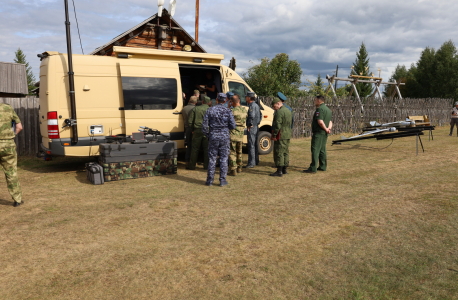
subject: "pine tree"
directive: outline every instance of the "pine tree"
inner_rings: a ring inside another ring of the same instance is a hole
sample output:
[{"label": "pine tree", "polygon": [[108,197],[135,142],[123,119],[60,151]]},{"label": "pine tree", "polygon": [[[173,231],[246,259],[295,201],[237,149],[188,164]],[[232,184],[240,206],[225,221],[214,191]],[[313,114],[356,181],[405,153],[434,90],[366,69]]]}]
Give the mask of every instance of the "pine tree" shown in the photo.
[{"label": "pine tree", "polygon": [[25,64],[26,68],[27,81],[29,94],[31,94],[31,90],[35,89],[34,83],[35,85],[35,77],[33,74],[32,69],[26,59],[26,56],[20,48],[18,48],[18,49],[15,53],[15,57],[14,62],[16,63]]},{"label": "pine tree", "polygon": [[[354,67],[351,72],[352,75],[370,76],[369,61],[369,56],[363,41],[356,55],[356,59],[353,65]],[[363,98],[372,95],[373,91],[373,87],[371,83],[357,83],[356,88],[360,98]]]},{"label": "pine tree", "polygon": [[315,84],[316,93],[319,94],[323,94],[324,89],[323,88],[324,83],[323,82],[321,78],[321,74],[319,73],[316,81]]}]

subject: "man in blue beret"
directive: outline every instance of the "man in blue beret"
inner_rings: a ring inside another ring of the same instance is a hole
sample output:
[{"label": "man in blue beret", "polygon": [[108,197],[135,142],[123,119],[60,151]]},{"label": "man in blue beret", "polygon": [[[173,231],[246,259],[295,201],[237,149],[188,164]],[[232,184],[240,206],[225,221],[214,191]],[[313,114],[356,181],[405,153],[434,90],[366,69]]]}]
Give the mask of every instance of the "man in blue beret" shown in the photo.
[{"label": "man in blue beret", "polygon": [[290,110],[291,114],[292,114],[291,129],[293,128],[294,120],[294,113],[292,109],[292,108],[285,104],[285,102],[287,99],[287,98],[282,92],[278,92],[277,95],[279,99],[283,102],[283,106],[289,110]]}]

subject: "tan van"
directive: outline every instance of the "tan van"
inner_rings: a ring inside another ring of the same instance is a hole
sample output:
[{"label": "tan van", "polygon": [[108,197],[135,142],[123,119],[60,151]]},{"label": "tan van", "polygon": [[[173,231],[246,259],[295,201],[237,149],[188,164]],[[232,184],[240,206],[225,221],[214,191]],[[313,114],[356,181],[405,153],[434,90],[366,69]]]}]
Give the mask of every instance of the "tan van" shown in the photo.
[{"label": "tan van", "polygon": [[[73,55],[73,60],[78,138],[76,145],[71,142],[71,127],[65,126],[69,121],[71,115],[70,108],[67,55],[56,52],[45,52],[42,56],[40,71],[40,127],[43,139],[42,148],[49,155],[72,156],[99,156],[98,144],[106,142],[106,137],[121,135],[129,136],[138,131],[140,126],[146,126],[170,134],[171,139],[176,141],[179,148],[184,148],[184,124],[181,112],[183,107],[187,102],[183,97],[183,92],[188,101],[197,85],[205,85],[210,81],[214,83],[217,91],[226,93],[230,91],[241,95],[242,105],[247,108],[244,95],[251,89],[235,71],[222,65],[223,55],[215,54],[123,47],[114,47],[115,56]],[[269,154],[272,149],[270,137],[273,115],[273,110],[260,102],[262,117],[258,142],[259,154]]]}]

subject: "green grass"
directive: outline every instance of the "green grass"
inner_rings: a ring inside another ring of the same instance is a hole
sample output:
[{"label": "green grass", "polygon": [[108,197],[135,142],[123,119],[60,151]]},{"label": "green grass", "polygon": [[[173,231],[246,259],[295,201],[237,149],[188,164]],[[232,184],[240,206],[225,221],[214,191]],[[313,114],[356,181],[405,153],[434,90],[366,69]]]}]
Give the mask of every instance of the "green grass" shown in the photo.
[{"label": "green grass", "polygon": [[457,137],[448,137],[448,128],[437,128],[434,141],[423,140],[426,152],[416,156],[415,138],[398,139],[388,148],[390,141],[362,141],[328,147],[328,171],[311,175],[300,172],[310,164],[310,139],[292,140],[290,174],[281,178],[273,178],[267,175],[273,171],[271,155],[261,157],[261,166],[234,177],[228,177],[229,187],[204,187],[206,174],[203,170],[187,171],[181,162],[177,175],[106,183],[102,186],[93,186],[87,182],[84,168],[85,158],[60,158],[47,162],[33,158],[20,158],[19,173],[26,204],[14,209],[3,178],[0,206],[0,299],[454,299],[458,298],[458,197],[456,193]]}]

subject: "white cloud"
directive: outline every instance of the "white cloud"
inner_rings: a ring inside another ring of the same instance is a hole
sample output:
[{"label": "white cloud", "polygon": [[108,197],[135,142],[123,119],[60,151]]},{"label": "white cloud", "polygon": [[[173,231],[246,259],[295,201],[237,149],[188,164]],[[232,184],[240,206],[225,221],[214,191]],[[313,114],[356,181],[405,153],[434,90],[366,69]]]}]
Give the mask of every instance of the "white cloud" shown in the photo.
[{"label": "white cloud", "polygon": [[[237,59],[237,71],[242,72],[251,66],[250,62],[266,56],[271,58],[282,51],[300,62],[306,77],[314,81],[318,73],[324,76],[333,72],[337,64],[341,67],[338,76],[344,76],[355,59],[355,54],[363,40],[370,55],[371,70],[377,74],[377,69],[381,68],[383,77],[387,80],[398,63],[409,65],[417,60],[422,50],[427,46],[438,47],[447,40],[456,36],[458,32],[458,21],[454,14],[458,9],[458,1],[417,1],[413,0],[372,2],[360,0],[345,1],[339,0],[254,0],[250,1],[234,0],[201,0],[199,43],[209,52],[224,53],[226,65],[233,56]],[[47,50],[66,52],[63,0],[3,0],[0,10],[0,61],[12,61],[18,47],[24,50],[37,78],[39,63],[35,55]],[[152,0],[75,0],[84,50],[88,53],[157,12],[156,1]],[[178,0],[175,18],[190,34],[194,35],[195,0]],[[73,51],[80,54],[79,41],[71,1],[70,9]]]}]

